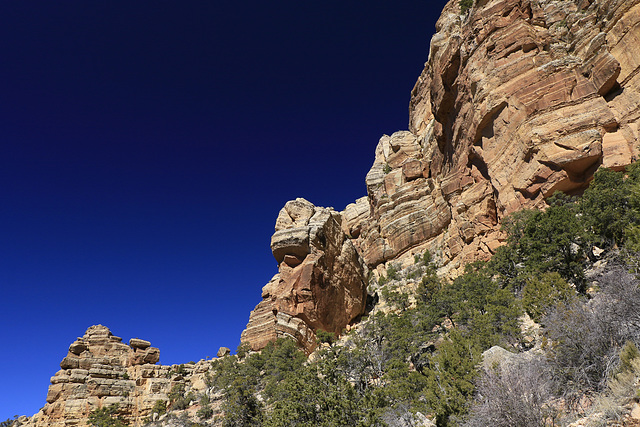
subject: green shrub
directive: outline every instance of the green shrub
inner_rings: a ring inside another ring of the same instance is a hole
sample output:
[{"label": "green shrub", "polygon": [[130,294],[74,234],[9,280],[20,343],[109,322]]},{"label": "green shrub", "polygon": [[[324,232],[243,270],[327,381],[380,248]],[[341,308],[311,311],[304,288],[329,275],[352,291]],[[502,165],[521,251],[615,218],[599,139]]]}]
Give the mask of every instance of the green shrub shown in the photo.
[{"label": "green shrub", "polygon": [[162,415],[166,413],[167,406],[167,402],[163,400],[156,400],[153,407],[152,406],[151,413],[153,414],[155,413],[159,415]]},{"label": "green shrub", "polygon": [[380,277],[378,279],[378,285],[382,286],[386,284],[388,281],[388,277],[387,279],[384,275],[380,275]]},{"label": "green shrub", "polygon": [[[538,274],[546,272],[557,272],[567,281],[574,284],[577,290],[583,294],[586,290],[586,281],[584,273],[585,250],[586,236],[579,212],[579,207],[569,199],[560,195],[549,200],[552,205],[544,211],[522,211],[514,213],[505,222],[504,227],[508,234],[508,246],[500,252],[500,256],[489,264],[497,267],[500,260],[500,269],[504,279],[513,282],[512,288],[518,287],[518,274]],[[507,267],[508,263],[512,263],[511,267]]]},{"label": "green shrub", "polygon": [[318,342],[323,343],[333,344],[336,340],[336,334],[332,332],[328,332],[321,329],[316,330],[316,337]]},{"label": "green shrub", "polygon": [[185,385],[182,383],[177,383],[172,386],[172,387],[168,395],[168,396],[171,402],[179,398],[184,396],[185,392]]},{"label": "green shrub", "polygon": [[440,280],[437,276],[434,268],[427,270],[424,274],[422,278],[418,287],[417,297],[422,303],[427,304],[433,301],[434,295],[442,289],[442,284]]},{"label": "green shrub", "polygon": [[120,415],[118,415],[118,410],[119,408],[118,404],[114,404],[107,407],[97,409],[90,412],[88,420],[90,426],[95,427],[123,427],[128,425]]},{"label": "green shrub", "polygon": [[356,393],[352,385],[339,376],[332,375],[330,371],[323,371],[321,379],[316,366],[302,366],[295,374],[287,376],[280,384],[278,388],[278,393],[272,400],[272,408],[267,414],[263,423],[264,427],[311,426],[327,427],[340,426],[364,426],[373,424],[365,421],[372,416],[368,407]]},{"label": "green shrub", "polygon": [[[306,425],[323,426],[348,425],[376,425],[365,421],[376,417],[371,407],[342,374],[342,369],[336,361],[337,353],[334,346],[320,353],[334,356],[319,358],[320,362],[306,363],[306,356],[299,350],[294,340],[280,339],[266,347],[259,353],[251,353],[241,363],[236,357],[229,357],[216,361],[212,364],[214,372],[211,378],[212,384],[224,391],[225,399],[222,409],[224,413],[223,426],[279,426]],[[353,355],[361,354],[358,350],[344,355],[340,360],[346,363],[354,363]],[[255,397],[258,392],[263,396],[264,404]]]},{"label": "green shrub", "polygon": [[381,292],[383,299],[389,304],[395,307],[400,310],[406,310],[409,306],[409,295],[405,292],[397,291],[386,288],[383,288]]},{"label": "green shrub", "polygon": [[446,426],[455,425],[454,419],[459,418],[467,412],[468,404],[475,390],[474,381],[478,375],[477,364],[479,363],[482,349],[469,338],[454,330],[440,347],[438,351],[429,361],[429,369],[425,371],[427,385],[425,389],[425,400],[435,413],[437,426]]},{"label": "green shrub", "polygon": [[556,306],[559,303],[567,303],[575,296],[575,292],[567,282],[556,272],[537,274],[528,277],[522,292],[522,304],[523,308],[535,322],[540,322],[543,316],[547,313],[549,308]]},{"label": "green shrub", "polygon": [[176,410],[181,410],[185,409],[189,406],[191,402],[195,400],[195,397],[192,392],[185,394],[185,385],[182,383],[176,383],[172,388],[168,396],[170,400],[170,405],[171,409]]},{"label": "green shrub", "polygon": [[640,252],[640,226],[636,225],[631,225],[624,230],[624,236],[625,246],[629,251],[634,252]]},{"label": "green shrub", "polygon": [[627,172],[618,172],[602,168],[595,174],[593,180],[579,202],[582,219],[586,229],[593,237],[594,243],[604,247],[623,244],[630,228],[640,225],[640,196],[639,189],[640,181],[638,164],[635,163],[627,168]]},{"label": "green shrub", "polygon": [[518,341],[520,336],[519,319],[521,312],[519,304],[511,290],[500,286],[499,282],[494,280],[491,269],[487,267],[487,263],[479,262],[465,266],[465,273],[457,278],[452,285],[445,288],[437,298],[436,302],[443,309],[446,316],[455,323],[468,329],[473,335],[475,340],[482,348],[487,349],[492,346],[505,343],[512,344]]},{"label": "green shrub", "polygon": [[263,418],[262,413],[262,405],[255,396],[251,387],[248,387],[243,377],[240,377],[225,389],[225,401],[222,406],[224,414],[223,427],[251,427],[260,425]]},{"label": "green shrub", "polygon": [[250,345],[247,343],[242,343],[237,347],[236,354],[239,359],[243,359],[250,353],[251,349]]},{"label": "green shrub", "polygon": [[430,265],[433,261],[432,255],[429,250],[425,250],[422,257],[422,262],[426,265]]},{"label": "green shrub", "polygon": [[389,281],[398,279],[398,271],[399,267],[395,264],[391,264],[387,269],[387,280]]},{"label": "green shrub", "polygon": [[459,6],[461,10],[461,13],[464,14],[473,6],[473,0],[459,0]]},{"label": "green shrub", "polygon": [[633,371],[634,367],[632,362],[635,360],[640,358],[640,352],[636,346],[632,341],[627,341],[620,351],[620,364],[617,372],[629,372]]},{"label": "green shrub", "polygon": [[213,415],[214,411],[209,405],[205,405],[200,407],[196,413],[197,416],[201,419],[210,419]]},{"label": "green shrub", "polygon": [[406,278],[409,279],[414,280],[420,278],[424,273],[424,268],[422,267],[420,267],[416,269],[407,274]]}]

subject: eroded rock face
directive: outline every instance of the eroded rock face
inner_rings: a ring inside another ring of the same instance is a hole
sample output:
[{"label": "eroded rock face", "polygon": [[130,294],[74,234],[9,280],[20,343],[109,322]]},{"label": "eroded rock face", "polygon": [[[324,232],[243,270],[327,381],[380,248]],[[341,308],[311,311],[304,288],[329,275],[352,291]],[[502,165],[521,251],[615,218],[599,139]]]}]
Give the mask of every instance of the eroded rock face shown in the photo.
[{"label": "eroded rock face", "polygon": [[[52,377],[44,408],[30,422],[36,426],[85,425],[90,412],[95,409],[117,403],[130,420],[135,421],[144,411],[144,405],[135,405],[131,398],[140,394],[141,389],[133,378],[136,371],[143,365],[149,373],[162,367],[153,365],[159,361],[159,350],[150,346],[148,341],[132,339],[130,345],[124,344],[121,338],[114,336],[107,327],[99,325],[89,327],[85,334],[70,345],[68,353],[60,364],[61,369]],[[150,383],[153,376],[162,376],[146,373]],[[169,384],[163,384],[159,388],[164,389]],[[166,379],[159,379],[164,383]],[[153,386],[158,390],[158,385]]]},{"label": "eroded rock face", "polygon": [[503,241],[498,224],[507,215],[519,209],[545,207],[545,199],[557,191],[581,193],[599,166],[621,169],[637,158],[640,109],[640,0],[477,0],[471,11],[461,16],[457,0],[448,2],[437,25],[437,34],[432,38],[429,59],[411,94],[409,130],[382,137],[376,150],[374,164],[366,178],[369,199],[360,199],[345,210],[346,230],[370,268],[416,248],[430,248],[454,269],[471,260],[488,258]]},{"label": "eroded rock face", "polygon": [[[344,213],[323,213],[341,226],[343,236],[329,224],[331,239],[319,241],[313,231],[321,228],[313,218],[322,210],[301,199],[288,203],[279,215],[271,246],[281,270],[263,289],[263,300],[255,309],[242,339],[257,350],[281,335],[292,335],[309,350],[314,329],[320,328],[337,332],[359,310],[345,312],[343,303],[329,304],[331,316],[323,313],[324,293],[340,300],[342,291],[325,292],[327,272],[352,264],[330,255],[349,240],[370,269],[429,249],[453,276],[468,262],[490,257],[505,240],[499,226],[504,217],[523,208],[545,208],[547,198],[557,191],[579,193],[584,190],[599,166],[620,169],[637,159],[640,110],[640,0],[476,0],[473,9],[462,15],[457,0],[451,0],[444,8],[431,42],[429,59],[411,94],[409,130],[383,136],[376,147],[374,164],[366,177],[367,196],[346,207]],[[344,277],[358,277],[358,268],[351,267]],[[326,323],[332,315],[340,318],[340,322]]]},{"label": "eroded rock face", "polygon": [[277,217],[275,232],[271,241],[272,252],[279,265],[279,272],[262,290],[262,300],[251,313],[248,325],[240,339],[254,350],[260,350],[269,342],[283,336],[293,337],[308,353],[315,348],[315,331],[321,329],[329,332],[340,333],[347,325],[364,312],[366,304],[366,284],[364,263],[351,242],[342,229],[342,215],[332,209],[317,207],[302,198],[287,202]]},{"label": "eroded rock face", "polygon": [[145,424],[156,401],[168,402],[171,389],[175,384],[180,383],[189,391],[202,392],[206,389],[205,376],[210,366],[209,361],[183,367],[184,375],[172,375],[176,367],[158,365],[160,349],[151,347],[151,342],[136,338],[131,339],[128,345],[124,344],[121,338],[114,336],[106,326],[98,325],[89,327],[85,334],[70,345],[68,355],[60,362],[61,369],[52,377],[45,404],[40,412],[20,425],[27,427],[42,427],[87,426],[90,411],[118,403],[119,413],[130,425],[137,426]]}]

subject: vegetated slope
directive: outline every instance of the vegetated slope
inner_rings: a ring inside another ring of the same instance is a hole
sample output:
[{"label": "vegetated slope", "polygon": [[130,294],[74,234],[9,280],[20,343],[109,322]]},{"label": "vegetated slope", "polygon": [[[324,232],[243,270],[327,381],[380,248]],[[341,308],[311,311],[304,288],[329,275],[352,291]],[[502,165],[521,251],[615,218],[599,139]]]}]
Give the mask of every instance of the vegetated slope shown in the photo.
[{"label": "vegetated slope", "polygon": [[545,211],[522,211],[510,217],[505,227],[509,240],[490,261],[468,264],[464,273],[451,282],[437,277],[435,264],[428,251],[404,265],[392,264],[372,288],[382,298],[364,320],[336,341],[336,336],[324,333],[317,336],[324,343],[307,364],[291,341],[281,340],[268,346],[263,352],[230,357],[215,362],[214,385],[225,392],[224,425],[421,425],[477,425],[529,426],[566,425],[580,417],[596,413],[592,418],[628,419],[636,382],[640,375],[638,353],[640,342],[640,283],[636,274],[640,224],[640,168],[635,163],[626,173],[602,169],[581,199],[557,195]]},{"label": "vegetated slope", "polygon": [[[122,423],[187,426],[200,425],[248,426],[423,425],[566,425],[577,417],[588,416],[593,420],[616,419],[628,420],[640,370],[640,291],[637,275],[637,252],[640,247],[640,168],[636,163],[623,173],[602,169],[581,198],[554,196],[548,209],[517,212],[506,223],[508,241],[489,262],[469,263],[464,273],[451,282],[437,277],[437,264],[427,251],[404,265],[391,263],[384,276],[370,283],[371,291],[381,298],[362,320],[339,338],[328,332],[317,333],[320,347],[309,360],[293,340],[281,339],[266,346],[262,352],[248,352],[245,345],[235,355],[173,368],[141,364],[126,370],[132,377],[111,382],[156,390],[154,394],[112,393],[111,401],[120,407],[85,405],[93,425],[114,426]],[[135,418],[126,418],[124,410],[143,397],[146,403]],[[118,342],[114,345],[132,354],[149,343],[134,340],[134,352]],[[84,354],[79,343],[73,343],[70,350]],[[118,341],[102,335],[102,341]],[[94,368],[92,375],[104,376]]]}]

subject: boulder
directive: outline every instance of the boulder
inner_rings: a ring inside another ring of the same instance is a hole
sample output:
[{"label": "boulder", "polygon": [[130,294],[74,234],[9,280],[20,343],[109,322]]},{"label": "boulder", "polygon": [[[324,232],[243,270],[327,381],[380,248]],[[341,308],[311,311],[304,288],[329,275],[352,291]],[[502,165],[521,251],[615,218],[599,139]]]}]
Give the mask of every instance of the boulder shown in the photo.
[{"label": "boulder", "polygon": [[139,349],[143,350],[148,348],[151,345],[149,341],[144,340],[136,338],[132,338],[129,342],[129,346],[135,349]]},{"label": "boulder", "polygon": [[319,329],[339,334],[347,325],[364,312],[366,300],[365,264],[343,229],[343,217],[332,209],[317,207],[302,198],[287,203],[280,213],[276,222],[276,230],[271,241],[272,252],[279,264],[279,272],[263,289],[262,300],[251,313],[247,327],[242,334],[241,341],[248,344],[253,350],[259,350],[279,337],[288,336],[295,338],[305,351],[310,352],[316,347],[315,331]]},{"label": "boulder", "polygon": [[220,347],[217,353],[217,357],[220,358],[230,355],[231,352],[229,348],[225,347]]}]

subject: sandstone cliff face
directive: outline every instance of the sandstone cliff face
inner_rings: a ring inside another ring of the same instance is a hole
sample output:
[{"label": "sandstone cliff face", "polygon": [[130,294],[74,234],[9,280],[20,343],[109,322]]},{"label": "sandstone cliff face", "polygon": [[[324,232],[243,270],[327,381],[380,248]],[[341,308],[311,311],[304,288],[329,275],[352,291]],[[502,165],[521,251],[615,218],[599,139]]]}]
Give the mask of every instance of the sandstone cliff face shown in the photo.
[{"label": "sandstone cliff face", "polygon": [[[429,59],[412,92],[409,111],[409,130],[382,137],[375,151],[375,162],[366,177],[367,194],[339,214],[330,214],[348,239],[336,233],[332,239],[343,246],[349,239],[368,267],[383,271],[386,261],[402,262],[427,249],[435,254],[445,273],[454,275],[464,264],[479,259],[488,259],[505,240],[499,226],[504,217],[522,208],[545,208],[545,199],[557,191],[580,193],[600,166],[619,170],[637,158],[640,115],[640,0],[476,0],[472,9],[463,15],[456,0],[452,0],[445,6],[430,46]],[[315,207],[304,213],[291,213],[289,205],[279,217],[272,246],[281,271],[263,290],[263,301],[255,309],[242,339],[257,350],[280,335],[294,335],[305,348],[311,349],[314,329],[321,328],[337,332],[365,303],[347,305],[359,309],[345,313],[346,304],[337,304],[323,292],[311,291],[315,268],[332,271],[332,257],[325,257],[321,264],[315,264],[317,251],[324,252],[323,245],[310,244],[306,222]],[[343,321],[330,325],[310,314],[309,307],[325,305]],[[350,276],[358,268],[342,272]]]},{"label": "sandstone cliff face", "polygon": [[[203,394],[206,390],[205,377],[211,363],[203,361],[197,364],[182,366],[180,374],[176,373],[178,367],[157,365],[159,358],[159,349],[152,347],[148,341],[134,338],[129,341],[129,345],[124,344],[121,338],[114,336],[107,327],[100,325],[89,327],[85,334],[70,345],[68,355],[60,362],[61,369],[52,377],[45,404],[41,411],[21,425],[28,427],[44,427],[87,426],[90,411],[117,403],[119,412],[130,425],[137,426],[145,424],[156,401],[168,402],[171,389],[177,384],[183,385],[186,391]],[[190,411],[195,415],[197,405]]]},{"label": "sandstone cliff face", "polygon": [[262,290],[262,301],[252,312],[246,329],[242,334],[241,341],[250,345],[253,350],[259,350],[269,342],[283,336],[293,337],[308,353],[315,348],[315,331],[319,329],[329,332],[339,333],[351,322],[364,312],[366,301],[366,284],[364,263],[341,228],[342,216],[332,209],[319,208],[302,198],[287,203],[278,215],[274,234],[271,240],[271,248],[274,256],[279,265],[279,272]]},{"label": "sandstone cliff face", "polygon": [[457,0],[446,5],[432,40],[429,59],[411,94],[409,131],[381,137],[373,166],[366,178],[368,197],[348,206],[344,213],[348,231],[369,267],[395,258],[416,247],[427,247],[441,255],[441,260],[453,269],[469,261],[489,257],[502,242],[498,224],[506,215],[523,208],[545,207],[545,199],[556,191],[579,193],[585,188],[598,166],[619,169],[631,163],[638,156],[638,126],[640,118],[640,52],[640,3],[636,0],[492,0],[479,0],[466,15],[461,15]]}]

